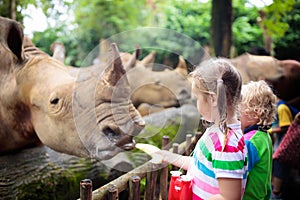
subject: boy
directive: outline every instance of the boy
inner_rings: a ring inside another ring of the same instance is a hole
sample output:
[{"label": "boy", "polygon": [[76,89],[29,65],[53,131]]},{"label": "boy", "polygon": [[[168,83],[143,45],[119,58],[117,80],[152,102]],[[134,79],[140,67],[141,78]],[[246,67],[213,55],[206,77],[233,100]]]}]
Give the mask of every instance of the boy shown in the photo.
[{"label": "boy", "polygon": [[276,114],[276,97],[270,87],[264,80],[255,82],[252,81],[242,87],[242,100],[240,104],[240,117],[242,130],[244,131],[244,137],[248,152],[248,169],[245,175],[248,177],[243,199],[248,200],[269,200],[271,196],[272,157],[273,150],[271,137],[267,131],[271,126]]}]

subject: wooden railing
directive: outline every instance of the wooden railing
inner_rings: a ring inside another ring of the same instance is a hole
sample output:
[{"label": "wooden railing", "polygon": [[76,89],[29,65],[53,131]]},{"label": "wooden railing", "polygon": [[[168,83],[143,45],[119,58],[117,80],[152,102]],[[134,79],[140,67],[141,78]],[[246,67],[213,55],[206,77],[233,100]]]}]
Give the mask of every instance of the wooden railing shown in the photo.
[{"label": "wooden railing", "polygon": [[[129,200],[140,200],[141,198],[140,184],[142,179],[146,179],[146,183],[145,190],[143,196],[145,200],[152,200],[156,199],[163,200],[167,200],[168,198],[169,166],[167,163],[160,163],[158,164],[151,162],[151,160],[123,175],[118,178],[99,188],[93,191],[92,190],[92,181],[88,179],[82,180],[80,183],[80,200],[114,200],[119,199],[119,194],[127,189],[129,198]],[[203,133],[197,131],[194,135],[190,134],[186,134],[186,141],[180,144],[176,143],[172,143],[172,148],[170,148],[170,142],[168,136],[164,136],[162,140],[162,148],[182,155],[190,155],[196,143]],[[172,165],[172,170],[176,170],[179,169]],[[157,180],[159,177],[159,187],[157,187]]]}]

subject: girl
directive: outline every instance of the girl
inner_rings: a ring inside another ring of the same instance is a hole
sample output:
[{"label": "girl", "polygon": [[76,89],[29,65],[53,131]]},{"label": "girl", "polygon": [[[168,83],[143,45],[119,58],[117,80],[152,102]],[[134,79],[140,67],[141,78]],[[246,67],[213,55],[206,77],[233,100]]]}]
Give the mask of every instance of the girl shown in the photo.
[{"label": "girl", "polygon": [[164,161],[187,170],[187,174],[193,177],[192,183],[193,199],[224,199],[237,200],[241,199],[244,191],[246,180],[242,180],[246,169],[246,156],[247,154],[240,122],[239,122],[236,114],[237,106],[240,101],[242,80],[240,75],[236,69],[226,60],[221,58],[216,58],[205,61],[191,73],[192,79],[192,91],[197,100],[197,108],[202,117],[212,125],[207,129],[196,145],[192,157],[175,154],[169,151],[162,150],[157,153],[162,156]]}]

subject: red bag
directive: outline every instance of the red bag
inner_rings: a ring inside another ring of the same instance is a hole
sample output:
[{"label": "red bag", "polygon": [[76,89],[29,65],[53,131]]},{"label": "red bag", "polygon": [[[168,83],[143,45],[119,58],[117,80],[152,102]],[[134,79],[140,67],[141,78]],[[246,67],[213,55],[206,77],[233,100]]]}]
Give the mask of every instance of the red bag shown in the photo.
[{"label": "red bag", "polygon": [[181,178],[181,184],[182,182],[181,187],[182,185],[181,189],[180,200],[191,200],[192,198],[192,181],[191,183],[192,178],[185,175],[182,175]]},{"label": "red bag", "polygon": [[168,200],[180,200],[180,187],[178,187],[178,182],[175,181],[180,178],[181,172],[179,171],[172,171],[170,172],[171,174],[171,178],[169,187]]},{"label": "red bag", "polygon": [[191,200],[192,198],[192,186],[191,182],[192,178],[190,176],[182,175],[180,177],[181,172],[177,171],[171,171],[172,177],[171,175],[171,180],[169,188],[169,191],[168,200]]}]

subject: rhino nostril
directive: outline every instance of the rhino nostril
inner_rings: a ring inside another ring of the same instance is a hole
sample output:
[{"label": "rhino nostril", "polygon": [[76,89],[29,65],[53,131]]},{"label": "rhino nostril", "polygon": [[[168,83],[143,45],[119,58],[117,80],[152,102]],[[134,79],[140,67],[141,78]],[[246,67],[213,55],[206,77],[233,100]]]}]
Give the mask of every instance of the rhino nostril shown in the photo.
[{"label": "rhino nostril", "polygon": [[189,96],[189,92],[185,89],[182,89],[179,94],[180,96],[184,97],[188,97]]},{"label": "rhino nostril", "polygon": [[51,98],[50,103],[55,105],[56,104],[59,102],[59,98],[56,97],[52,99]]},{"label": "rhino nostril", "polygon": [[112,138],[117,136],[118,134],[115,133],[111,128],[107,127],[104,129],[103,128],[103,132],[108,138],[112,139]]}]

